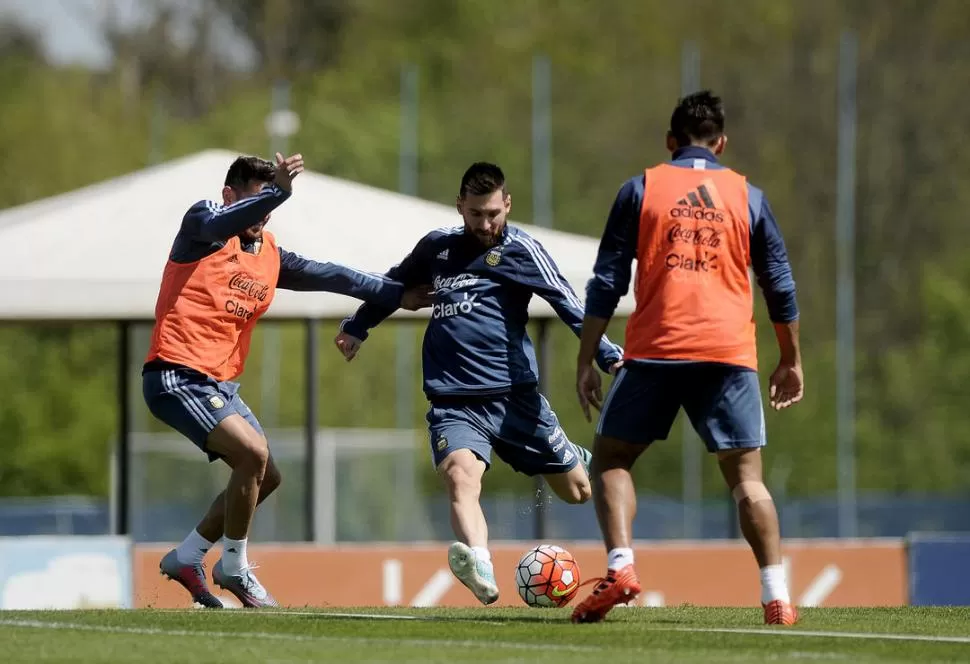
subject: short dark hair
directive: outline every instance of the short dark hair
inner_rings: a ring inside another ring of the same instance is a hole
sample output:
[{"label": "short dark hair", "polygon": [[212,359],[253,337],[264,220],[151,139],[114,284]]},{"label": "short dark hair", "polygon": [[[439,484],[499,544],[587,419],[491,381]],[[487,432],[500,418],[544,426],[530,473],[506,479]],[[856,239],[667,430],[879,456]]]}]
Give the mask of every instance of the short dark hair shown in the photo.
[{"label": "short dark hair", "polygon": [[467,169],[462,178],[459,195],[463,199],[470,195],[487,195],[501,189],[504,195],[506,193],[504,173],[500,167],[488,162],[476,162]]},{"label": "short dark hair", "polygon": [[673,112],[670,123],[670,133],[675,139],[680,147],[695,143],[703,143],[710,146],[723,135],[725,122],[723,101],[708,90],[703,90],[686,96],[679,100],[678,104]]},{"label": "short dark hair", "polygon": [[244,189],[250,182],[255,181],[267,183],[273,181],[275,177],[275,165],[271,162],[255,156],[240,156],[232,163],[227,172],[224,185],[237,189]]}]

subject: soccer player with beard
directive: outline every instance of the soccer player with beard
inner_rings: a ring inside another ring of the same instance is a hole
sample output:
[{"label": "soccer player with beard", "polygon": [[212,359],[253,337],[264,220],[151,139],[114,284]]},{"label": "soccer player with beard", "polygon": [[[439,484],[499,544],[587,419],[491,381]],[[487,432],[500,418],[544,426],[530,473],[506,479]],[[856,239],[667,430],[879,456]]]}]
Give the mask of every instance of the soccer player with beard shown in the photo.
[{"label": "soccer player with beard", "polygon": [[[423,383],[430,407],[427,417],[434,463],[449,492],[452,526],[457,539],[448,550],[449,566],[458,579],[486,606],[499,598],[487,542],[487,524],[479,502],[483,477],[490,464],[492,451],[515,470],[529,476],[542,475],[553,491],[567,503],[584,503],[591,495],[588,471],[590,452],[568,440],[547,400],[537,391],[538,369],[534,348],[527,332],[528,306],[533,294],[542,297],[578,336],[585,308],[540,242],[506,222],[512,205],[502,171],[496,164],[474,163],[463,176],[456,204],[464,226],[434,231],[424,236],[401,263],[385,275],[409,288],[431,282],[436,299],[423,341]],[[369,330],[393,313],[392,309],[365,302],[354,315],[343,322],[335,343],[348,361],[355,357]],[[615,371],[623,350],[602,336],[598,343],[597,362],[602,371]]]}]

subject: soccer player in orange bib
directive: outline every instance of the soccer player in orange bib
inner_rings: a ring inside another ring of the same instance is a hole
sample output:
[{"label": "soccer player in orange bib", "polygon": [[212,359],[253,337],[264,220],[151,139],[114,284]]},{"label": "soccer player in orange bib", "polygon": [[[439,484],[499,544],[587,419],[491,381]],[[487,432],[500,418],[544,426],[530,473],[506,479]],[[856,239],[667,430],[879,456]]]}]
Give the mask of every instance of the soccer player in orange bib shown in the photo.
[{"label": "soccer player in orange bib", "polygon": [[291,196],[293,178],[304,170],[301,154],[284,159],[277,153],[276,164],[254,157],[239,157],[230,165],[222,192],[223,204],[200,200],[184,216],[163,273],[155,314],[156,320],[143,371],[143,395],[152,414],[194,442],[212,461],[221,458],[233,469],[226,490],[219,495],[194,530],[159,562],[161,572],[187,589],[195,602],[209,608],[221,608],[223,603],[208,590],[202,558],[222,538],[222,557],[212,569],[213,582],[233,594],[246,608],[278,605],[256,578],[247,559],[247,538],[255,507],[279,486],[281,478],[260,424],[238,394],[239,385],[232,380],[242,373],[255,324],[270,306],[277,288],[299,291],[327,291],[351,296],[390,308],[417,309],[432,304],[426,287],[406,291],[399,282],[332,263],[319,263],[278,247],[272,233],[264,229],[272,211]]},{"label": "soccer player in orange bib", "polygon": [[[777,512],[762,477],[761,448],[767,443],[759,384],[750,267],[763,293],[778,342],[781,360],[770,378],[770,403],[776,409],[786,408],[802,399],[803,383],[795,289],[785,245],[765,196],[742,175],[717,162],[726,145],[722,100],[705,91],[684,97],[673,112],[667,143],[673,159],[632,178],[622,186],[610,212],[587,293],[586,309],[577,368],[577,393],[588,420],[590,404],[601,410],[594,441],[591,484],[598,518],[608,552],[608,574],[573,612],[573,622],[600,622],[615,605],[629,603],[641,590],[634,566],[631,529],[636,509],[636,494],[630,470],[638,457],[653,441],[666,439],[681,406],[717,462],[737,505],[741,529],[760,567],[765,624],[793,625],[798,619],[785,580]],[[638,261],[634,278],[635,310],[627,325],[623,364],[603,402],[600,378],[591,365],[598,345],[619,300],[629,289],[632,260]]]}]

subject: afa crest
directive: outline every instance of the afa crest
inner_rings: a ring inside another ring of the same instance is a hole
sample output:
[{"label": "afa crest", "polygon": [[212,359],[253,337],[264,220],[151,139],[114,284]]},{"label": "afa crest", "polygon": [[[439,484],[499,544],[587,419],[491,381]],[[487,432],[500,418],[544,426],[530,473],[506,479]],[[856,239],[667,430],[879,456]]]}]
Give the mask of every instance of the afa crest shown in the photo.
[{"label": "afa crest", "polygon": [[492,249],[486,254],[485,259],[485,263],[490,266],[493,267],[497,266],[500,263],[502,255],[500,250],[496,249]]}]

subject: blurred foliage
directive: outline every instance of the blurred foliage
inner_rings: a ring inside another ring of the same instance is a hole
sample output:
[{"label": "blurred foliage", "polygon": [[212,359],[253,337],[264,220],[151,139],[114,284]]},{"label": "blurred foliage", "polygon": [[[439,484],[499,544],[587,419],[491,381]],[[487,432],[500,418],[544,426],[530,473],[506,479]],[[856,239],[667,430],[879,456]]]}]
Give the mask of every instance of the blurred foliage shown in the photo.
[{"label": "blurred foliage", "polygon": [[[857,473],[862,490],[962,491],[970,468],[970,428],[964,388],[970,378],[970,286],[963,213],[969,202],[970,142],[962,115],[970,66],[970,43],[964,38],[970,6],[961,0],[858,0],[854,2],[777,0],[586,1],[380,0],[233,2],[201,2],[191,37],[176,44],[165,12],[135,33],[105,27],[116,65],[106,73],[48,66],[30,33],[8,29],[0,39],[0,206],[16,205],[142,168],[152,154],[171,158],[214,146],[264,154],[269,138],[245,127],[261,127],[270,106],[270,81],[288,77],[302,128],[290,143],[307,157],[309,168],[387,188],[397,187],[400,70],[406,62],[420,66],[420,197],[450,203],[462,170],[474,159],[496,160],[508,171],[517,221],[532,218],[530,129],[532,56],[546,53],[553,70],[554,225],[563,230],[598,236],[618,186],[634,173],[664,158],[663,135],[680,86],[681,50],[686,39],[699,44],[702,81],[726,97],[730,140],[725,160],[766,190],[786,237],[799,289],[808,394],[802,404],[781,414],[768,413],[767,474],[774,487],[791,495],[831,493],[835,486],[835,213],[839,36],[848,27],[859,34],[856,320],[857,338]],[[0,329],[1,423],[0,494],[106,493],[108,451],[115,433],[116,328],[92,326],[6,326]],[[329,349],[334,324],[321,331],[321,425],[390,427],[394,422],[394,329],[381,327],[352,366]],[[575,406],[572,385],[576,340],[563,325],[553,324],[550,399],[576,442],[589,441],[592,431]],[[277,408],[282,426],[301,426],[303,330],[285,325]],[[672,495],[680,492],[680,425],[643,457],[637,472],[641,488]],[[215,20],[229,21],[257,55],[254,71],[235,71],[209,38]],[[260,413],[261,338],[258,334],[242,392]],[[758,305],[764,376],[776,360],[773,336]],[[529,481],[497,466],[486,485],[528,491]],[[704,468],[706,496],[723,491],[713,462]],[[413,426],[423,428],[425,402],[416,391]],[[158,427],[144,414],[137,388],[133,397],[143,427]],[[623,321],[615,321],[610,333],[621,342]],[[162,109],[164,132],[154,120]]]}]

